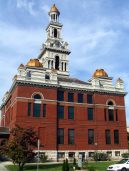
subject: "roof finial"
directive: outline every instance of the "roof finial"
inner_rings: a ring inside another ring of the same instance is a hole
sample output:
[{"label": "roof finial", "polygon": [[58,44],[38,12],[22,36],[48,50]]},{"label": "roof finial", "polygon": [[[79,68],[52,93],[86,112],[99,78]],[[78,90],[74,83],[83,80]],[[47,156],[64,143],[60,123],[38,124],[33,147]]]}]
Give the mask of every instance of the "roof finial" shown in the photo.
[{"label": "roof finial", "polygon": [[60,14],[60,13],[58,9],[54,3],[50,10],[49,14],[50,16],[50,13],[54,13],[52,12],[58,13],[59,16]]}]

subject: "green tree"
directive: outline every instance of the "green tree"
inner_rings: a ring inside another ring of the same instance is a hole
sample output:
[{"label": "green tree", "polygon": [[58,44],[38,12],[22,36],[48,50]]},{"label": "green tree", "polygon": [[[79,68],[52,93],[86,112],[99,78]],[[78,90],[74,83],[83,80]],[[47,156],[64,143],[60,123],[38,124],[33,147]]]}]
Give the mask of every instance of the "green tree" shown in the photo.
[{"label": "green tree", "polygon": [[64,159],[62,167],[62,171],[65,171],[65,166],[66,164]]},{"label": "green tree", "polygon": [[3,146],[2,151],[5,155],[12,159],[12,160],[14,164],[18,164],[19,167],[19,171],[23,171],[24,165],[28,162],[34,158],[35,154],[33,151],[33,148],[37,146],[37,142],[38,138],[35,131],[31,128],[21,128],[20,126],[16,125],[15,128],[12,129],[10,133],[10,137],[7,143]]},{"label": "green tree", "polygon": [[65,171],[69,171],[69,166],[68,159],[66,159],[65,166]]},{"label": "green tree", "polygon": [[67,159],[63,161],[62,170],[63,171],[69,171],[69,166],[68,159]]},{"label": "green tree", "polygon": [[77,169],[76,168],[77,166],[76,162],[76,158],[74,158],[73,163],[73,168]]}]

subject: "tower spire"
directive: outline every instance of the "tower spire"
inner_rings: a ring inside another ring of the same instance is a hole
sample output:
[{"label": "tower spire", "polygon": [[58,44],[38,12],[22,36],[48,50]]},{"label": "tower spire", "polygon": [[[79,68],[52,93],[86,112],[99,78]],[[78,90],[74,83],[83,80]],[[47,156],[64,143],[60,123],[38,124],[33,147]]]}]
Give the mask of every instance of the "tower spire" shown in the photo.
[{"label": "tower spire", "polygon": [[47,70],[49,72],[50,72],[54,69],[58,72],[56,73],[63,76],[67,76],[69,75],[68,64],[68,56],[70,53],[69,49],[68,48],[68,43],[64,41],[61,35],[62,26],[63,26],[59,21],[59,17],[60,13],[55,4],[51,7],[51,8],[48,14],[49,14],[50,18],[50,21],[46,29],[47,37],[47,39],[43,45],[43,49],[40,55],[39,54],[39,59],[40,61]]}]

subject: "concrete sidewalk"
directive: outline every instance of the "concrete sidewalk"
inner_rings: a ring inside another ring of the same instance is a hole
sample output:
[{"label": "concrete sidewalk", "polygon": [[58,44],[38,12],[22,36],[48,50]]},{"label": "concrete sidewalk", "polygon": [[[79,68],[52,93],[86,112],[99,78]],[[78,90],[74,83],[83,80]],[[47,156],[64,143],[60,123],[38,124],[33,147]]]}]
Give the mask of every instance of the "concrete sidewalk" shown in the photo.
[{"label": "concrete sidewalk", "polygon": [[8,171],[4,164],[3,163],[2,161],[0,164],[0,171]]}]

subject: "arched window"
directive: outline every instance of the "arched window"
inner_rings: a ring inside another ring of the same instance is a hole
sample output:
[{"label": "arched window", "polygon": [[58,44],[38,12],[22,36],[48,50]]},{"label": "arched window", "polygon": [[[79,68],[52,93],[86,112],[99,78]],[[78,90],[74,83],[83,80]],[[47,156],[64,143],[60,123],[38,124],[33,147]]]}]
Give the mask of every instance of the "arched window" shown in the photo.
[{"label": "arched window", "polygon": [[57,38],[57,30],[58,29],[54,28],[54,37]]},{"label": "arched window", "polygon": [[59,56],[56,56],[55,59],[55,69],[59,70]]},{"label": "arched window", "polygon": [[51,61],[51,68],[53,68],[53,61]]},{"label": "arched window", "polygon": [[34,95],[34,99],[36,100],[39,99],[37,100],[41,99],[41,96],[39,94],[35,94],[37,95]]},{"label": "arched window", "polygon": [[110,102],[109,100],[108,105],[113,106],[113,102],[111,100]]},{"label": "arched window", "polygon": [[48,69],[50,69],[50,60],[48,60]]},{"label": "arched window", "polygon": [[41,96],[39,94],[35,94],[34,96],[34,100],[33,111],[33,116],[36,117],[40,117],[41,105]]},{"label": "arched window", "polygon": [[114,105],[112,101],[109,101],[108,104],[108,120],[110,121],[114,121]]},{"label": "arched window", "polygon": [[67,65],[65,62],[65,72],[67,68],[66,69]]},{"label": "arched window", "polygon": [[63,61],[62,63],[62,72],[63,70]]}]

